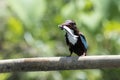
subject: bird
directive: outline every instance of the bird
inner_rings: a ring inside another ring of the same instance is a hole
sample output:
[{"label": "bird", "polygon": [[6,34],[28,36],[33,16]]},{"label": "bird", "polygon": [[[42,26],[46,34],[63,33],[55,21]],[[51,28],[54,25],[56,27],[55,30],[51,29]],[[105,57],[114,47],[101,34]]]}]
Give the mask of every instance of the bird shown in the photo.
[{"label": "bird", "polygon": [[66,20],[65,22],[57,26],[60,28],[60,29],[65,31],[66,32],[65,36],[66,42],[69,47],[70,55],[67,56],[70,57],[71,56],[73,52],[79,56],[86,56],[87,51],[88,47],[88,45],[85,37],[78,29],[76,25],[76,22],[72,20]]}]

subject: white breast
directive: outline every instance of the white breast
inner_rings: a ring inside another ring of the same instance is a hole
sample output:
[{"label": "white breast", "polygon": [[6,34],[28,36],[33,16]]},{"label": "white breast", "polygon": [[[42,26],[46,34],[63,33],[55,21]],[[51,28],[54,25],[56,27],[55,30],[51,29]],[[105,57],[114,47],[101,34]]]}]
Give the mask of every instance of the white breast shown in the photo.
[{"label": "white breast", "polygon": [[73,44],[74,45],[77,41],[77,37],[79,36],[74,35],[74,34],[73,30],[69,29],[67,26],[63,26],[64,29],[67,33],[68,38],[69,42]]},{"label": "white breast", "polygon": [[77,36],[76,35],[72,35],[68,33],[67,34],[68,38],[69,42],[70,42],[74,45],[77,41]]}]

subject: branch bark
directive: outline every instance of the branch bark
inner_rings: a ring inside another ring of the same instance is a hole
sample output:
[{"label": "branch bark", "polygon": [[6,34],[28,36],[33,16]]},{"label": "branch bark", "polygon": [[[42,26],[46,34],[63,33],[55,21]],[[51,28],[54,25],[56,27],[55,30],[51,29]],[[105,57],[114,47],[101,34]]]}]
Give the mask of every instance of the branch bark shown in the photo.
[{"label": "branch bark", "polygon": [[104,55],[102,56],[92,56],[76,57],[48,57],[32,58],[26,58],[16,59],[0,60],[0,73],[7,72],[12,72],[27,71],[47,71],[62,70],[71,70],[86,69],[95,69],[110,68],[119,68],[120,66],[120,55]]}]

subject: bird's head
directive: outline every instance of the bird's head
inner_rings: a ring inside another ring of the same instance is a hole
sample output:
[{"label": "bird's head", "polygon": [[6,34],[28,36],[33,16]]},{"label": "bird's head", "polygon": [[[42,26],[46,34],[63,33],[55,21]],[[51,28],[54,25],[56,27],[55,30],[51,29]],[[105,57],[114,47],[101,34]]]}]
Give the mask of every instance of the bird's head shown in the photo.
[{"label": "bird's head", "polygon": [[79,33],[78,28],[77,30],[76,23],[74,21],[70,20],[66,20],[65,22],[60,25],[57,26],[62,30],[66,30],[65,31],[71,34],[75,34]]},{"label": "bird's head", "polygon": [[66,29],[64,28],[65,26],[72,30],[74,30],[76,27],[76,23],[74,21],[70,20],[66,20],[65,22],[60,25],[59,24],[59,28],[61,28],[61,30]]}]

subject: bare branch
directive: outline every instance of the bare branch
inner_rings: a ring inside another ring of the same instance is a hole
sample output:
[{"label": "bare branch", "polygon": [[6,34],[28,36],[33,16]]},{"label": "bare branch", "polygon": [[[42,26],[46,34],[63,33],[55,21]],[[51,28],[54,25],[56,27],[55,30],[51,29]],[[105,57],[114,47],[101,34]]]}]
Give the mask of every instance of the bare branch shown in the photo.
[{"label": "bare branch", "polygon": [[32,58],[28,58],[16,59],[0,60],[0,71],[1,73],[6,72],[11,72],[26,71],[47,71],[62,70],[71,70],[86,69],[94,69],[109,68],[116,68],[120,67],[120,55],[106,55],[102,56],[93,56],[77,57],[48,57]]}]

